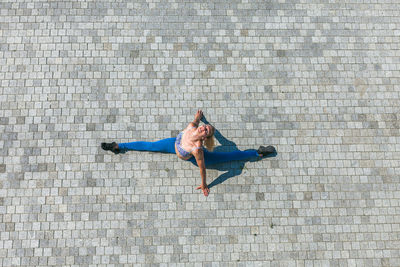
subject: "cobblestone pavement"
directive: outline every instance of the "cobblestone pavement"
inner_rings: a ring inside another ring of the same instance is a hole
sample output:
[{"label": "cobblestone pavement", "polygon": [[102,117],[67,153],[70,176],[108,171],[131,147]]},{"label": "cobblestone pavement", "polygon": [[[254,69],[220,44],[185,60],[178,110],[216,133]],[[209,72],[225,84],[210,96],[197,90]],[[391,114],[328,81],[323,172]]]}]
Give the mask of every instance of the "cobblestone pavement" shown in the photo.
[{"label": "cobblestone pavement", "polygon": [[[0,266],[218,266],[399,266],[400,258],[400,137],[399,133],[400,51],[400,3],[396,0],[371,1],[340,0],[146,1],[14,1],[1,0],[0,7]],[[278,156],[257,161],[231,163],[207,170],[207,181],[214,184],[209,197],[204,197],[196,188],[200,183],[200,175],[197,167],[170,154],[136,152],[114,155],[100,149],[100,142],[152,141],[175,136],[192,119],[198,107],[203,110],[207,119],[224,135],[221,144],[227,149],[248,149],[271,144],[277,146]]]}]

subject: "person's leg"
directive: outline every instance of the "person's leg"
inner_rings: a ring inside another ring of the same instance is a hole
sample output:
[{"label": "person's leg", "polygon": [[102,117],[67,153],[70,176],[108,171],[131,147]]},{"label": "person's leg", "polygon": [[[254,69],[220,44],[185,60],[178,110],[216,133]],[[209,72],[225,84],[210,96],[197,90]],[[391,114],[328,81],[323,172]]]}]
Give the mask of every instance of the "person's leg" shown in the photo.
[{"label": "person's leg", "polygon": [[[245,160],[257,157],[259,157],[259,155],[256,150],[252,149],[253,150],[240,151],[240,150],[229,152],[210,152],[205,149],[204,150],[204,158],[206,167],[212,165],[220,163],[228,162],[232,161]],[[197,165],[196,161],[194,157],[193,156],[190,160]]]},{"label": "person's leg", "polygon": [[151,142],[139,141],[127,143],[120,143],[118,144],[118,148],[122,151],[126,151],[130,150],[141,151],[161,152],[168,153],[175,153],[175,139],[177,138],[168,138],[153,142]]}]

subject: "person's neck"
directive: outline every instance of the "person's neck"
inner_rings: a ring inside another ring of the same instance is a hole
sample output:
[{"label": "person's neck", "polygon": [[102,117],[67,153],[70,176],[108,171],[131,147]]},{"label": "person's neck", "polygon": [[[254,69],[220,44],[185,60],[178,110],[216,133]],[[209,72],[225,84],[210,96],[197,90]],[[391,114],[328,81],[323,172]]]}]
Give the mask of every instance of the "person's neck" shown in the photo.
[{"label": "person's neck", "polygon": [[201,139],[200,135],[196,129],[192,134],[192,135],[194,139],[194,141],[202,141],[202,137]]}]

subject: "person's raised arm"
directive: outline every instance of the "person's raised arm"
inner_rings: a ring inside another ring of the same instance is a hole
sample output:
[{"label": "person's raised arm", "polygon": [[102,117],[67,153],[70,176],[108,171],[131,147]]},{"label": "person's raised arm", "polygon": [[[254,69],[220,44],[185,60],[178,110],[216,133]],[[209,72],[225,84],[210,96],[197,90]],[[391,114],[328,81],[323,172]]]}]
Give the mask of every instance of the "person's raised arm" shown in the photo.
[{"label": "person's raised arm", "polygon": [[198,166],[200,170],[201,180],[201,186],[197,187],[197,189],[202,189],[204,195],[207,196],[208,196],[210,190],[209,189],[207,186],[206,179],[206,171],[204,157],[204,153],[202,149],[199,149],[195,151],[194,150],[193,155],[194,155]]},{"label": "person's raised arm", "polygon": [[202,117],[203,117],[203,113],[202,110],[198,110],[195,116],[195,118],[193,122],[192,122],[197,128],[199,124]]}]

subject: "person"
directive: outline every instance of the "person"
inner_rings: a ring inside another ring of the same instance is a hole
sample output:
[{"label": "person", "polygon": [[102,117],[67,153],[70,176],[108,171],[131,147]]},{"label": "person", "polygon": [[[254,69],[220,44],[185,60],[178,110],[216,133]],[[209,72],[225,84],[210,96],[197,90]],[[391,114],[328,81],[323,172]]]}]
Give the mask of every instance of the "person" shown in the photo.
[{"label": "person", "polygon": [[189,123],[185,129],[179,133],[177,137],[168,138],[153,142],[138,141],[127,143],[101,143],[102,150],[110,151],[116,154],[127,151],[145,151],[169,153],[176,154],[181,160],[190,161],[200,168],[201,184],[197,189],[201,189],[205,196],[209,196],[209,189],[206,182],[206,167],[212,165],[229,161],[246,160],[255,157],[264,157],[276,152],[274,146],[260,146],[257,150],[253,149],[244,151],[239,150],[230,152],[213,152],[215,143],[214,138],[215,128],[209,124],[199,125],[203,114],[202,110],[198,110],[193,121]]}]

